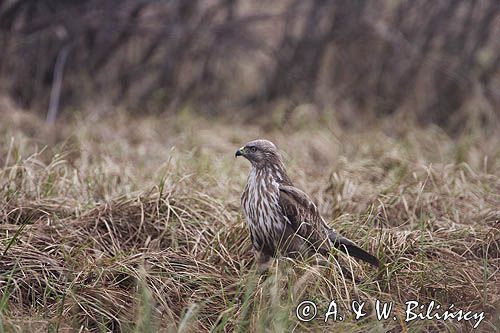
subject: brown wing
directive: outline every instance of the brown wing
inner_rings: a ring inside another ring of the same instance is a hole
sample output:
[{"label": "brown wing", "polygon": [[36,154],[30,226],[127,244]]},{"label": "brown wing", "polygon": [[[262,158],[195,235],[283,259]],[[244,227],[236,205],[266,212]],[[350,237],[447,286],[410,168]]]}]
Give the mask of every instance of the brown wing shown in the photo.
[{"label": "brown wing", "polygon": [[[288,235],[293,234],[298,235],[303,242],[311,247],[316,251],[325,254],[329,252],[331,245],[346,253],[352,256],[367,262],[375,266],[379,266],[379,262],[377,258],[362,249],[348,239],[337,234],[335,230],[326,225],[319,213],[317,208],[310,198],[302,191],[292,186],[280,186],[280,196],[279,203],[284,214],[288,220]],[[301,245],[292,244],[291,248],[296,250]],[[300,242],[296,239],[295,243]]]},{"label": "brown wing", "polygon": [[316,251],[324,252],[328,252],[330,248],[329,231],[322,219],[315,204],[312,201],[304,192],[292,186],[282,186],[280,188],[279,204],[287,220],[287,237],[294,238],[290,245],[291,250],[297,251],[305,245]]}]

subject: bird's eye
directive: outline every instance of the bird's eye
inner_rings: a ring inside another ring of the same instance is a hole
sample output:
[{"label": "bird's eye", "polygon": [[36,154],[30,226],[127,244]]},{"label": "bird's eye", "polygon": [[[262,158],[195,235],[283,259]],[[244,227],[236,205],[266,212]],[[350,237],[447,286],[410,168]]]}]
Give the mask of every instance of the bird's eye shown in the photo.
[{"label": "bird's eye", "polygon": [[255,148],[257,147],[250,147],[250,152],[255,153],[257,149]]}]

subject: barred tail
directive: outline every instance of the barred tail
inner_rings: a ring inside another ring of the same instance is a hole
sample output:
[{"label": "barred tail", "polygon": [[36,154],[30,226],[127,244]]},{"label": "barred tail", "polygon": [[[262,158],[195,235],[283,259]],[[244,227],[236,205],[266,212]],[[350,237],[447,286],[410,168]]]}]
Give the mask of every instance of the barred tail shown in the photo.
[{"label": "barred tail", "polygon": [[337,234],[332,230],[329,234],[329,238],[333,243],[334,247],[349,255],[367,262],[376,267],[379,267],[379,260],[374,256],[370,254],[356,245],[351,241]]}]

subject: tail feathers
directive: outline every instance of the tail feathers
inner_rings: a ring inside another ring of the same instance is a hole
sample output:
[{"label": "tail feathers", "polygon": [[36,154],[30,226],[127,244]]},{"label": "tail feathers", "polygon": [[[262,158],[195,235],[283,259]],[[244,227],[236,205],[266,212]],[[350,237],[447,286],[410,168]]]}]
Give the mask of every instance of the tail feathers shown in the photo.
[{"label": "tail feathers", "polygon": [[349,255],[367,262],[376,267],[379,267],[379,260],[374,256],[370,254],[356,245],[351,241],[343,237],[338,235],[332,231],[329,236],[333,243],[334,247]]}]

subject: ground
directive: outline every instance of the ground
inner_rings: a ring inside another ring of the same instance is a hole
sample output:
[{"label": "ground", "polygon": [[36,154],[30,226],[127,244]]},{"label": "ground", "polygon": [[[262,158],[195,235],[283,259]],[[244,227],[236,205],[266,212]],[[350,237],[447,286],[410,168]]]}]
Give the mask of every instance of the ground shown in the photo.
[{"label": "ground", "polygon": [[[381,120],[359,128],[344,129],[326,115],[292,119],[283,124],[251,125],[252,121],[223,120],[196,116],[186,110],[174,116],[135,116],[103,112],[78,113],[51,127],[32,114],[3,104],[0,114],[0,332],[83,331],[257,331],[312,331],[372,332],[471,331],[475,321],[405,320],[406,301],[414,300],[427,305],[433,300],[445,308],[486,314],[477,331],[493,332],[498,326],[500,294],[500,148],[498,136],[472,128],[453,138],[438,127],[419,128],[403,118]],[[276,260],[267,275],[255,274],[249,237],[238,202],[250,167],[248,161],[233,158],[235,149],[254,138],[269,138],[283,150],[291,179],[314,199],[327,222],[381,259],[382,267],[378,270],[339,255],[339,261],[349,265],[361,282],[357,283],[344,279],[333,256],[326,268],[309,261]],[[316,303],[319,317],[306,323],[298,320],[295,307],[305,299]],[[393,311],[388,320],[376,320],[375,301],[393,302]],[[324,315],[332,299],[337,304],[344,321],[324,320]],[[350,308],[353,301],[365,302],[366,317],[355,321]]]}]

